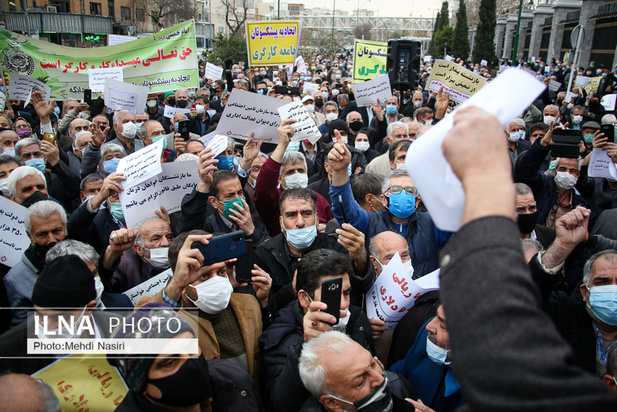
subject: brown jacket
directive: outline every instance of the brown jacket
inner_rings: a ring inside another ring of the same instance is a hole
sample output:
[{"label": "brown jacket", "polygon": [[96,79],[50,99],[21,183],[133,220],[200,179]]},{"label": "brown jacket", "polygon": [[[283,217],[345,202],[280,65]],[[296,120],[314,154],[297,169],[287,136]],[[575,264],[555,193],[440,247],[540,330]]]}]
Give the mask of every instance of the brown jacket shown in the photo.
[{"label": "brown jacket", "polygon": [[[239,293],[233,293],[230,300],[230,305],[236,315],[241,331],[243,338],[248,360],[249,373],[257,383],[261,362],[261,357],[258,339],[262,332],[262,319],[260,306],[256,298],[251,295]],[[204,318],[197,316],[182,308],[186,305],[181,300],[181,306],[179,310],[179,314],[188,320],[191,325],[199,324],[199,328],[197,336],[199,340],[199,346],[206,360],[215,359],[220,359],[220,347],[210,321]],[[136,309],[149,303],[165,303],[162,297],[162,290],[154,297],[143,297],[137,302]]]}]

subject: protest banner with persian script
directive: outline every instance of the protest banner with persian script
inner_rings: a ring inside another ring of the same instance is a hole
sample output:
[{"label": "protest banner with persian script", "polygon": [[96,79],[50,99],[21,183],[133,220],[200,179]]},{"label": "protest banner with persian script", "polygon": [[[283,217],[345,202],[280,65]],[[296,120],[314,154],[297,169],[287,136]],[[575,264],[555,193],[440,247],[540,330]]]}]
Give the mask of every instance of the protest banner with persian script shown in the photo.
[{"label": "protest banner with persian script", "polygon": [[249,61],[249,66],[266,66],[294,64],[298,47],[302,25],[302,21],[255,21],[245,23],[247,46]]},{"label": "protest banner with persian script", "polygon": [[443,86],[444,92],[449,92],[451,99],[460,103],[464,103],[484,85],[486,81],[483,77],[479,76],[457,64],[453,62],[449,62],[445,60],[437,60],[434,65],[426,87],[428,90],[439,91]]},{"label": "protest banner with persian script", "polygon": [[388,48],[387,43],[382,43],[355,39],[354,48],[354,66],[353,81],[355,82],[369,80],[373,79],[377,76],[383,74],[387,74],[386,65]]}]

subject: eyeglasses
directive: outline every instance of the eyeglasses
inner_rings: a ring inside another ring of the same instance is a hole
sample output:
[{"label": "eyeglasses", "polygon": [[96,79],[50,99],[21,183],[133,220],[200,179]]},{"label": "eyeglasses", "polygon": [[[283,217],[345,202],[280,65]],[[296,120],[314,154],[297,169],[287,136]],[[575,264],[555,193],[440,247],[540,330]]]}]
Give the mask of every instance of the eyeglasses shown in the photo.
[{"label": "eyeglasses", "polygon": [[407,194],[417,195],[417,190],[415,187],[411,186],[404,187],[396,185],[397,186],[393,186],[389,187],[387,191],[388,191],[392,194],[396,194],[401,193],[404,189]]}]

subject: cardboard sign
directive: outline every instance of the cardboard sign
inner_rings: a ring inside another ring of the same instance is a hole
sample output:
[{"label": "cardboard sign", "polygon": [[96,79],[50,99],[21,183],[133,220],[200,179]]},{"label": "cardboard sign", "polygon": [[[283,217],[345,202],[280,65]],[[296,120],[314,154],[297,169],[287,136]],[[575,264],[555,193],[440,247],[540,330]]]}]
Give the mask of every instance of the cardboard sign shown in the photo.
[{"label": "cardboard sign", "polygon": [[369,106],[377,102],[377,100],[384,101],[392,97],[392,93],[389,76],[384,75],[363,83],[353,83],[353,90],[357,105],[359,107]]},{"label": "cardboard sign", "polygon": [[0,263],[12,267],[20,261],[25,250],[29,247],[31,243],[24,226],[24,217],[27,210],[26,208],[0,195]]},{"label": "cardboard sign", "polygon": [[486,79],[481,76],[477,75],[472,72],[453,62],[449,62],[444,60],[437,60],[434,65],[427,83],[427,89],[438,92],[443,86],[444,92],[449,92],[451,99],[460,103],[463,103],[484,86]]}]

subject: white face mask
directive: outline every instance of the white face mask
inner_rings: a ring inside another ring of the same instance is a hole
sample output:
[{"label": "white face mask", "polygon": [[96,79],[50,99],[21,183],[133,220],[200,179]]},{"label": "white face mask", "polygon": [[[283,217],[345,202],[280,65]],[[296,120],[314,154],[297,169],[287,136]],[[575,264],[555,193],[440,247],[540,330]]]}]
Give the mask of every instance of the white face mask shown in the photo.
[{"label": "white face mask", "polygon": [[11,148],[5,147],[7,148],[2,148],[4,149],[3,154],[13,156],[15,156],[15,152],[14,147],[9,147]]},{"label": "white face mask", "polygon": [[123,124],[122,135],[126,138],[131,140],[135,138],[136,132],[136,127],[135,123],[131,122],[128,122]]},{"label": "white face mask", "polygon": [[559,172],[559,170],[554,178],[555,182],[558,189],[563,190],[569,190],[573,188],[577,182],[577,178],[567,172]]},{"label": "white face mask", "polygon": [[104,290],[104,286],[100,277],[101,276],[97,276],[94,278],[95,284],[95,289],[97,294],[96,301],[98,307],[101,303],[102,299],[102,294]]},{"label": "white face mask", "polygon": [[343,136],[341,135],[340,137],[343,142],[343,143],[348,144],[348,136]]},{"label": "white face mask", "polygon": [[410,277],[413,277],[414,269],[411,262],[411,259],[409,259],[409,260],[403,263],[403,266],[407,271]]},{"label": "white face mask", "polygon": [[346,311],[346,315],[344,317],[340,318],[339,319],[338,323],[332,326],[332,330],[334,330],[344,332],[349,321],[351,315],[350,312],[350,308],[348,307]]},{"label": "white face mask", "polygon": [[543,117],[543,121],[545,124],[550,126],[551,122],[555,122],[555,125],[557,125],[556,118],[557,117],[553,116],[546,115]]},{"label": "white face mask", "polygon": [[339,118],[337,113],[333,113],[331,112],[332,113],[327,113],[325,117],[328,122],[331,122]]},{"label": "white face mask", "polygon": [[170,267],[170,264],[168,258],[168,253],[169,247],[163,247],[159,248],[153,248],[151,249],[143,248],[150,251],[150,258],[143,258],[153,267],[159,269],[166,269]]},{"label": "white face mask", "polygon": [[401,169],[401,170],[405,169],[405,163],[396,163],[396,169]]},{"label": "white face mask", "polygon": [[310,113],[314,113],[315,109],[315,108],[314,104],[308,104],[304,106],[306,111]]},{"label": "white face mask", "polygon": [[581,115],[573,115],[572,118],[572,122],[575,124],[580,124],[582,122],[583,116]]},{"label": "white face mask", "polygon": [[516,142],[520,139],[520,135],[518,131],[513,132],[509,133],[509,135],[507,139],[511,142]]},{"label": "white face mask", "polygon": [[273,76],[278,76],[278,71],[274,70],[276,71],[273,71]]},{"label": "white face mask", "polygon": [[42,326],[37,324],[36,330],[37,336],[41,339],[45,340],[60,339],[75,339],[80,337],[80,334],[78,334],[79,326],[80,326],[87,307],[87,305],[85,305],[78,318],[74,323],[75,327],[75,335],[71,334],[67,330],[63,329],[65,333],[61,334],[58,333],[58,328],[48,332],[50,334],[45,334]]},{"label": "white face mask", "polygon": [[297,187],[302,188],[306,188],[308,184],[308,175],[305,173],[295,173],[295,174],[288,176],[284,178],[286,186],[286,189],[295,188]]},{"label": "white face mask", "polygon": [[335,97],[340,93],[338,89],[333,89],[331,93],[333,97],[334,95]]},{"label": "white face mask", "polygon": [[217,275],[195,286],[189,285],[196,290],[198,298],[197,298],[196,302],[189,298],[189,300],[195,304],[195,306],[204,312],[212,315],[217,314],[224,310],[229,304],[233,289],[229,280],[225,277]]},{"label": "white face mask", "polygon": [[205,113],[205,106],[203,105],[196,105],[196,111],[198,115],[201,115]]},{"label": "white face mask", "polygon": [[153,108],[157,106],[157,100],[151,99],[152,100],[148,100],[146,104],[148,107]]},{"label": "white face mask", "polygon": [[0,181],[0,190],[5,197],[9,197],[8,184],[8,178],[5,179],[1,180]]},{"label": "white face mask", "polygon": [[370,143],[367,141],[361,141],[355,143],[355,148],[363,152],[364,152],[370,148]]}]

